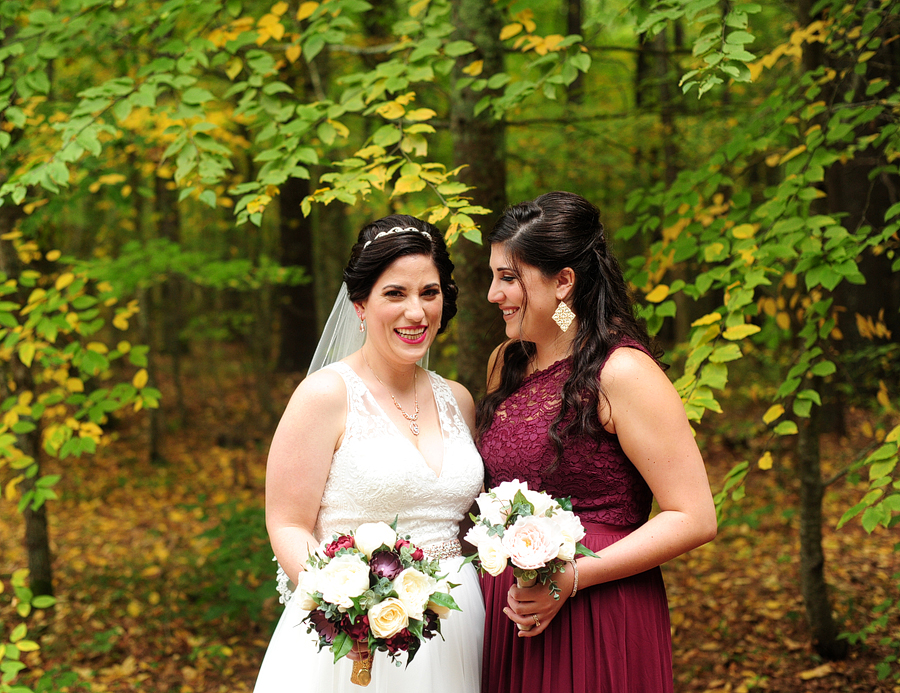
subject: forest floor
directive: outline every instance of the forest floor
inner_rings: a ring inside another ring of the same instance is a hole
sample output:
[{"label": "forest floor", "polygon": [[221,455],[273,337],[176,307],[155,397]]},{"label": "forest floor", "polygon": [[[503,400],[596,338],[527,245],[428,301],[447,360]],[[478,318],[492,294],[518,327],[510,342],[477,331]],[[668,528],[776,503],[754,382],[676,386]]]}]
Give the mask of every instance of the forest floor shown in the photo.
[{"label": "forest floor", "polygon": [[[164,385],[166,420],[161,463],[147,460],[147,416],[130,414],[116,421],[112,443],[94,456],[46,464],[45,473],[60,473],[59,499],[48,506],[58,606],[31,618],[28,635],[40,638],[41,650],[23,655],[28,667],[17,681],[38,691],[233,693],[251,692],[270,632],[281,610],[274,591],[274,572],[263,523],[265,454],[273,426],[255,407],[255,388],[248,372],[236,371],[210,378],[196,372],[185,390],[184,423],[177,422],[174,391]],[[828,663],[816,655],[808,635],[798,580],[799,550],[796,483],[791,479],[789,454],[773,449],[775,467],[766,472],[756,470],[747,477],[745,499],[727,504],[717,540],[664,566],[672,614],[676,692],[769,691],[775,693],[900,692],[897,663],[887,680],[878,680],[876,666],[892,653],[881,638],[900,640],[900,620],[896,617],[851,648],[848,659]],[[846,477],[829,489],[824,506],[826,568],[835,612],[844,632],[858,633],[878,615],[872,611],[886,599],[897,599],[900,553],[892,548],[898,537],[883,530],[867,535],[856,520],[834,531],[841,513],[861,498],[865,485]],[[699,435],[714,491],[735,463],[748,459],[754,466],[765,442],[757,439],[755,426],[719,420]],[[6,588],[0,595],[0,637],[19,621],[11,602],[10,573],[26,564],[21,540],[23,527],[12,503],[0,501],[0,576]],[[860,412],[850,412],[846,435],[823,440],[823,463],[830,474],[848,462],[858,448],[858,432],[869,424]],[[278,411],[285,404],[297,378],[281,376],[272,398]],[[759,420],[759,412],[747,411],[747,420]]]}]

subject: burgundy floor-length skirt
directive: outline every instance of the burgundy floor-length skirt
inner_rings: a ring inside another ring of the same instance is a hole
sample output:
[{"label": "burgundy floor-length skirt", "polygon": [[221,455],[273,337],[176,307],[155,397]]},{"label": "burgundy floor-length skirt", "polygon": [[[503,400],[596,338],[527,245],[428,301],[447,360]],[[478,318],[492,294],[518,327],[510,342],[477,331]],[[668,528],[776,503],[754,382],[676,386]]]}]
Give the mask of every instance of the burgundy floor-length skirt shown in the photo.
[{"label": "burgundy floor-length skirt", "polygon": [[[495,579],[486,574],[482,579],[486,611],[482,693],[671,693],[673,689],[670,622],[666,594],[660,568],[655,568],[636,576],[579,590],[574,599],[567,601],[544,633],[533,638],[518,638],[516,626],[502,611],[507,604],[507,590],[514,580],[511,568]],[[633,529],[583,522],[587,535],[581,543],[596,552],[625,536]]]}]

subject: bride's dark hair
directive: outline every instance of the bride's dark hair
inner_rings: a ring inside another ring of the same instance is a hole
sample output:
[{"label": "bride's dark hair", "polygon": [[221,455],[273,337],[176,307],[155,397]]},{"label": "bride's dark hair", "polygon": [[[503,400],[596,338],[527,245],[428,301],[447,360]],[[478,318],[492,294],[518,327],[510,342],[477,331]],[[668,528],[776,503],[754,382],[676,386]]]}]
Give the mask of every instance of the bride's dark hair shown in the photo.
[{"label": "bride's dark hair", "polygon": [[[349,261],[343,272],[343,279],[347,286],[350,301],[355,302],[367,299],[377,279],[391,264],[401,257],[409,255],[423,255],[431,258],[439,274],[443,304],[441,323],[438,334],[442,333],[457,311],[458,288],[452,277],[454,266],[450,259],[444,239],[439,229],[434,225],[409,215],[394,214],[370,223],[360,231],[357,242],[352,249]],[[412,228],[416,230],[386,233],[395,228],[403,229]]]},{"label": "bride's dark hair", "polygon": [[[596,415],[601,398],[609,403],[600,383],[599,372],[612,347],[624,340],[642,346],[658,360],[661,355],[654,347],[643,323],[634,316],[632,299],[617,259],[608,249],[598,209],[579,195],[566,192],[553,192],[507,208],[488,237],[490,245],[501,245],[517,277],[521,277],[521,266],[535,267],[544,277],[551,278],[567,267],[574,271],[575,281],[567,303],[577,316],[577,330],[571,351],[571,371],[561,391],[561,407],[548,432],[557,452],[556,460],[550,467],[556,467],[563,450],[562,436],[585,435],[597,440],[603,435],[603,424]],[[493,368],[501,368],[498,387],[479,402],[477,413],[477,438],[489,428],[496,411],[503,401],[519,388],[536,349],[532,342],[511,339],[503,345]],[[528,302],[525,294],[523,311]]]}]

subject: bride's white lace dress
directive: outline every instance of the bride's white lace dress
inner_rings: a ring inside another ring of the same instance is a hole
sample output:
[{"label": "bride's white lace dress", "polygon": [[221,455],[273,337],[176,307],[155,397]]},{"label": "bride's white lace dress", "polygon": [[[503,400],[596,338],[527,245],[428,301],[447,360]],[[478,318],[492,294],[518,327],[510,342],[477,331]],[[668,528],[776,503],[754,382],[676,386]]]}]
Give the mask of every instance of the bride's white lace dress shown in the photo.
[{"label": "bride's white lace dress", "polygon": [[[445,451],[440,474],[435,473],[415,446],[399,432],[356,373],[343,362],[328,365],[343,377],[348,393],[348,411],[344,439],[334,454],[314,533],[318,541],[355,528],[364,522],[383,521],[390,523],[398,516],[397,531],[431,554],[457,538],[458,526],[479,493],[483,480],[483,464],[449,387],[439,375],[428,373],[440,417]],[[280,571],[280,590],[287,603],[268,648],[255,687],[255,693],[309,692],[380,693],[477,693],[480,689],[484,607],[476,572],[470,564],[463,566],[461,557],[442,559],[442,567],[452,582],[460,584],[451,593],[463,611],[451,613],[441,624],[443,634],[423,643],[410,666],[395,666],[382,651],[375,654],[370,685],[365,689],[350,683],[352,662],[344,657],[335,664],[328,648],[318,652],[315,637],[301,621],[308,614],[290,596],[286,576]]]}]

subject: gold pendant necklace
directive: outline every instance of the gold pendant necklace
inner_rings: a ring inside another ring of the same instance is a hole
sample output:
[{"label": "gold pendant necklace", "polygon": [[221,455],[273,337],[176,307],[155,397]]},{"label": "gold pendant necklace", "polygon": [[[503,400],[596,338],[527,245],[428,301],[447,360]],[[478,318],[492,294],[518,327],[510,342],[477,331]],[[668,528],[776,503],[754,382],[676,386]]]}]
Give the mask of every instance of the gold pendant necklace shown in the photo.
[{"label": "gold pendant necklace", "polygon": [[415,407],[415,412],[412,416],[405,412],[397,400],[373,370],[362,350],[361,353],[364,361],[372,374],[376,379],[384,388],[391,398],[395,406],[400,412],[403,417],[409,422],[409,427],[414,436],[418,436],[420,431],[417,421],[420,412],[419,409],[417,394],[417,375],[418,367],[414,372],[414,385]]}]

